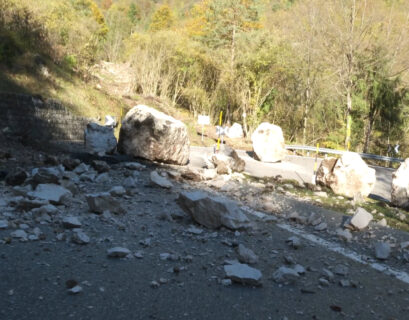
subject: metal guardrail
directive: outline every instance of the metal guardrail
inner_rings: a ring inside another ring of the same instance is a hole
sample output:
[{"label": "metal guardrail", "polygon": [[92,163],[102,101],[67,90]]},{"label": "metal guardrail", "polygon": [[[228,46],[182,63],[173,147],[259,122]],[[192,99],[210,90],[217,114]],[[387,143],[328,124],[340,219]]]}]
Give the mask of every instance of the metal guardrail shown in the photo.
[{"label": "metal guardrail", "polygon": [[[364,153],[358,153],[362,158],[366,158],[369,159],[382,161],[397,162],[404,162],[404,159],[390,157]],[[316,152],[317,148],[315,147],[310,146],[292,145],[286,145],[285,149],[292,150],[299,150]],[[334,154],[342,155],[343,154],[348,151],[345,151],[326,148],[318,148],[319,153]]]}]

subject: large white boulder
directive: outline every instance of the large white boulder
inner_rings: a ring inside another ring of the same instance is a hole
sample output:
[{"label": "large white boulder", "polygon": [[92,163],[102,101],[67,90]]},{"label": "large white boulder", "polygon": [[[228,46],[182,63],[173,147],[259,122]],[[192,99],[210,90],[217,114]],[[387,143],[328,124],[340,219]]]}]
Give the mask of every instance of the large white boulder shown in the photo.
[{"label": "large white boulder", "polygon": [[408,157],[392,175],[392,183],[391,200],[394,205],[405,209],[409,209],[409,159]]},{"label": "large white boulder", "polygon": [[257,128],[254,132],[251,137],[254,151],[259,160],[263,162],[277,162],[283,160],[286,154],[284,139],[282,129],[278,126],[266,122],[262,122]]},{"label": "large white boulder", "polygon": [[188,163],[190,148],[190,142],[185,124],[159,111],[144,105],[137,105],[128,112],[122,122],[119,139],[118,151],[122,153],[155,161],[167,163],[184,165]]},{"label": "large white boulder", "polygon": [[330,187],[335,194],[343,195],[347,197],[354,198],[357,194],[361,194],[363,197],[367,197],[373,189],[376,181],[376,174],[375,169],[369,168],[365,162],[362,159],[359,154],[351,152],[345,152],[340,159],[331,158],[323,160],[317,172],[316,182],[321,184]]},{"label": "large white boulder", "polygon": [[227,137],[234,139],[239,138],[243,138],[244,135],[242,127],[239,123],[233,123],[233,124],[229,129],[228,127],[227,134],[226,132]]},{"label": "large white boulder", "polygon": [[113,153],[117,145],[117,141],[112,127],[101,126],[96,123],[89,123],[86,128],[84,133],[85,145],[87,151],[93,154],[98,154]]}]

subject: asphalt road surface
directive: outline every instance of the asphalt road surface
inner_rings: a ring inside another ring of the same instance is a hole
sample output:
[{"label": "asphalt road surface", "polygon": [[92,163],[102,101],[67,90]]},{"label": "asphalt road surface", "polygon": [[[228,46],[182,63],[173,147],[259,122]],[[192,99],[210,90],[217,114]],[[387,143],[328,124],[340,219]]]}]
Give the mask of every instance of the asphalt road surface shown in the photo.
[{"label": "asphalt road surface", "polygon": [[[306,182],[311,183],[313,177],[315,158],[290,155],[287,155],[284,161],[276,163],[265,163],[254,159],[250,152],[239,150],[237,151],[239,155],[246,163],[245,172],[256,177],[270,177],[280,175],[285,179],[292,179],[302,183]],[[376,170],[376,176],[377,180],[371,196],[384,199],[390,201],[392,175],[393,169],[376,166],[369,166]],[[213,148],[195,147],[191,147],[190,160],[190,165],[194,167],[201,167],[204,163],[203,158],[213,153]],[[317,166],[318,167],[322,159],[318,159]]]}]

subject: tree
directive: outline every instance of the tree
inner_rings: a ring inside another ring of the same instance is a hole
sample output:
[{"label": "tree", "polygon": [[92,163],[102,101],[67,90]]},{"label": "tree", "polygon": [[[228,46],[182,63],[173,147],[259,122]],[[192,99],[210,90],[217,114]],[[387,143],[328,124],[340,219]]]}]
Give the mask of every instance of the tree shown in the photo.
[{"label": "tree", "polygon": [[162,30],[168,29],[173,26],[174,22],[174,16],[171,9],[168,4],[163,4],[153,13],[149,27],[149,31],[156,32]]},{"label": "tree", "polygon": [[136,3],[131,3],[129,7],[128,14],[127,12],[128,17],[133,24],[134,24],[140,20],[141,19],[140,12],[140,11],[135,4]]}]

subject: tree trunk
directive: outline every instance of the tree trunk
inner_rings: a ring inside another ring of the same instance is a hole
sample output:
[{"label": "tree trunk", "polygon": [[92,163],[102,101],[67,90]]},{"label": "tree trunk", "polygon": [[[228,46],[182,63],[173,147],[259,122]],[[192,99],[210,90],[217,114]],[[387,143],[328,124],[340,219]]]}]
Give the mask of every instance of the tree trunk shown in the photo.
[{"label": "tree trunk", "polygon": [[370,144],[370,140],[372,132],[374,120],[374,117],[371,115],[369,115],[368,122],[366,126],[365,135],[364,145],[363,150],[364,153],[368,153]]},{"label": "tree trunk", "polygon": [[348,86],[347,91],[347,103],[346,122],[346,132],[345,147],[348,152],[350,148],[351,134],[351,130],[352,120],[351,115],[352,105],[351,90],[350,86]]}]

